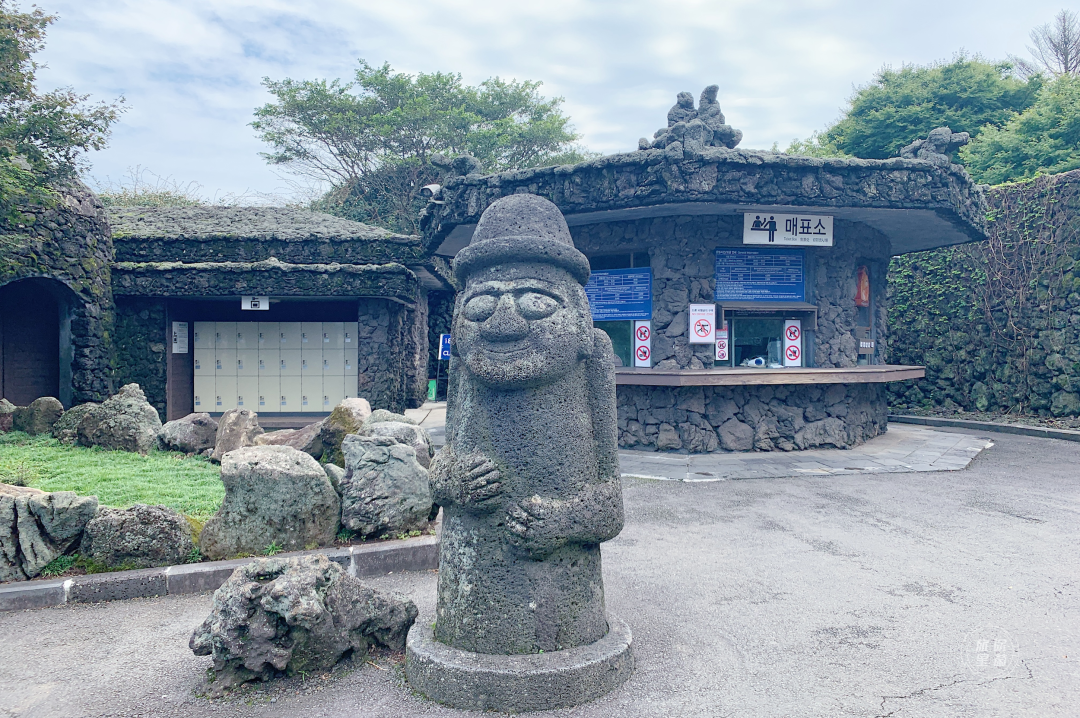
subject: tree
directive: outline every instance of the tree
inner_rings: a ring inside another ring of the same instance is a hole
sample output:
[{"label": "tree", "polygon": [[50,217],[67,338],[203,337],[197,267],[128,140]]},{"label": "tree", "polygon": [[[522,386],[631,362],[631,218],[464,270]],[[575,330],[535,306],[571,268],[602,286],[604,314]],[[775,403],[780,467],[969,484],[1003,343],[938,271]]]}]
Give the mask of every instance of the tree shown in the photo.
[{"label": "tree", "polygon": [[1041,89],[1034,105],[1015,115],[1002,127],[987,124],[969,145],[961,149],[960,155],[966,167],[977,181],[992,184],[1031,178],[1043,174],[1053,174],[1080,168],[1080,76],[1062,75]]},{"label": "tree", "polygon": [[1043,82],[1039,75],[1026,80],[1013,77],[1011,63],[989,63],[977,57],[970,58],[961,54],[949,63],[940,62],[925,66],[904,66],[899,70],[883,67],[871,82],[856,90],[844,115],[819,135],[803,142],[795,141],[789,149],[790,153],[807,152],[821,156],[850,156],[873,159],[882,159],[897,156],[901,148],[939,126],[948,126],[955,131],[965,131],[975,135],[987,124],[1002,125],[1015,113],[1024,110],[1032,104]]},{"label": "tree", "polygon": [[70,87],[39,94],[35,88],[37,64],[32,57],[43,48],[47,26],[57,19],[37,8],[26,14],[8,0],[0,0],[0,215],[8,216],[19,203],[47,201],[51,194],[50,186],[75,176],[82,167],[83,153],[104,148],[108,139],[110,126],[119,118],[123,98],[111,103],[87,104],[88,96],[77,94]]},{"label": "tree", "polygon": [[437,181],[441,171],[431,163],[433,155],[472,153],[489,172],[579,161],[586,155],[573,144],[578,138],[561,111],[562,98],[544,99],[537,90],[542,83],[491,78],[474,87],[463,84],[461,74],[436,72],[413,75],[394,72],[388,64],[375,68],[361,60],[353,82],[264,78],[263,84],[277,99],[256,110],[252,126],[273,150],[262,155],[270,164],[281,165],[299,175],[332,186],[318,205],[331,212],[406,232],[416,232],[421,201],[418,194],[423,185]]},{"label": "tree", "polygon": [[1080,75],[1080,18],[1073,12],[1063,9],[1055,17],[1053,22],[1042,25],[1032,30],[1030,36],[1035,47],[1027,46],[1034,60],[1032,61],[1014,57],[1010,58],[1022,76],[1029,77],[1044,71],[1055,77],[1066,75]]}]

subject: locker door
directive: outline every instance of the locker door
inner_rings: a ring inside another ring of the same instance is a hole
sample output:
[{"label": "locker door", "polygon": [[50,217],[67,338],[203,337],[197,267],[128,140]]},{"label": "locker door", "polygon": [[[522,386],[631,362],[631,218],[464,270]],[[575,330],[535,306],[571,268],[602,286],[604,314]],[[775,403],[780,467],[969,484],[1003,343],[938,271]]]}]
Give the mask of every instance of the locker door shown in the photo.
[{"label": "locker door", "polygon": [[256,371],[260,377],[267,376],[271,376],[276,377],[280,375],[280,351],[275,347],[271,348],[262,348],[257,351]]},{"label": "locker door", "polygon": [[358,345],[358,339],[357,334],[358,322],[343,322],[343,345],[347,350],[351,348],[355,349]]},{"label": "locker door", "polygon": [[301,349],[321,349],[322,339],[322,322],[301,322]]},{"label": "locker door", "polygon": [[202,375],[196,375],[194,379],[194,412],[209,412],[216,411],[215,405],[215,377],[211,372],[207,372]]},{"label": "locker door", "polygon": [[215,345],[217,349],[236,349],[236,322],[215,322]]},{"label": "locker door", "polygon": [[301,323],[297,322],[282,322],[278,324],[279,348],[281,350],[301,350]]},{"label": "locker door", "polygon": [[322,364],[323,351],[320,344],[316,343],[303,344],[301,352],[301,376],[307,376],[311,375],[318,376],[323,373],[323,362]]},{"label": "locker door", "polygon": [[193,353],[194,369],[194,376],[196,380],[201,376],[207,376],[212,378],[216,374],[215,361],[215,350],[212,348],[196,348]]},{"label": "locker door", "polygon": [[301,350],[281,350],[279,353],[279,374],[283,377],[288,376],[297,377],[301,376],[302,356]]},{"label": "locker door", "polygon": [[344,398],[356,398],[359,396],[358,387],[358,376],[354,374],[355,375],[347,375],[343,377],[344,381]]},{"label": "locker door", "polygon": [[260,353],[258,349],[236,349],[237,359],[237,377],[257,377],[259,372],[259,363]]},{"label": "locker door", "polygon": [[244,349],[256,349],[258,345],[257,339],[258,331],[258,323],[252,322],[237,322],[235,336],[235,348],[239,350]]},{"label": "locker door", "polygon": [[227,376],[219,376],[215,379],[215,394],[214,411],[218,412],[222,412],[237,408],[236,404],[237,396],[237,380],[235,375]]},{"label": "locker door", "polygon": [[237,375],[237,350],[217,348],[215,354],[215,372],[217,376],[230,376],[235,378]]},{"label": "locker door", "polygon": [[322,344],[324,350],[329,349],[334,350],[343,348],[344,334],[344,322],[322,322],[322,329],[323,335]]},{"label": "locker door", "polygon": [[280,342],[280,326],[278,322],[259,322],[257,325],[257,338],[258,348],[260,351],[270,349],[278,350]]},{"label": "locker door", "polygon": [[322,370],[324,375],[335,376],[344,376],[345,372],[344,359],[344,349],[324,349],[322,356]]},{"label": "locker door", "polygon": [[331,412],[345,397],[345,377],[340,375],[328,375],[324,374],[322,380],[323,387],[322,391],[323,395],[322,412]]},{"label": "locker door", "polygon": [[258,411],[259,379],[257,376],[243,376],[237,378],[236,382],[237,386],[236,395],[237,393],[237,407],[242,409],[245,408],[254,411]]},{"label": "locker door", "polygon": [[275,373],[274,375],[260,375],[257,380],[258,384],[258,410],[260,413],[269,412],[277,412],[281,411],[280,400],[281,396],[280,377]]},{"label": "locker door", "polygon": [[301,402],[301,378],[298,376],[282,376],[280,380],[280,412],[300,412],[302,407]]},{"label": "locker door", "polygon": [[319,412],[323,411],[322,405],[323,401],[323,378],[320,372],[305,375],[301,377],[301,411],[306,412]]},{"label": "locker door", "polygon": [[205,349],[213,350],[214,346],[214,341],[215,323],[211,322],[194,322],[193,333],[193,340],[192,342],[194,350]]}]

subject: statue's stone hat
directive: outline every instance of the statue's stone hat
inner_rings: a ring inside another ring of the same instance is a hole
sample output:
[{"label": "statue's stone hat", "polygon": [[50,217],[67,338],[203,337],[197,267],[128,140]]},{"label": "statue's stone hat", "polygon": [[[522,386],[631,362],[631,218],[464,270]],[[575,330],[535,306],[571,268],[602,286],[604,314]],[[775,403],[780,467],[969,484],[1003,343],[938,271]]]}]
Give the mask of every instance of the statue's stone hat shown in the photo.
[{"label": "statue's stone hat", "polygon": [[469,275],[482,268],[506,262],[532,262],[555,265],[567,270],[582,286],[588,283],[590,272],[590,265],[585,255],[575,248],[566,222],[558,207],[547,199],[531,194],[514,194],[500,199],[493,203],[483,212],[469,245],[458,253],[453,264],[455,275],[463,284]]}]

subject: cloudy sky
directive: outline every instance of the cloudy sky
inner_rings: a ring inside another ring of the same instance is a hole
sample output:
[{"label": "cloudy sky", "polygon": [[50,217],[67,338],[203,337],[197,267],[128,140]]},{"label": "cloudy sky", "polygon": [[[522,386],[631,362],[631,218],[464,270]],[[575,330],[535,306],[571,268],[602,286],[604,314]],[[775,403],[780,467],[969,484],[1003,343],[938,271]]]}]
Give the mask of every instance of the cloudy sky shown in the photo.
[{"label": "cloudy sky", "polygon": [[1064,0],[868,2],[864,0],[653,0],[531,0],[414,2],[409,0],[36,0],[48,12],[59,15],[42,56],[41,87],[68,86],[106,101],[124,95],[129,110],[117,125],[109,149],[93,154],[91,176],[98,183],[122,181],[131,168],[140,167],[182,183],[196,182],[207,196],[271,194],[283,197],[292,191],[280,169],[267,166],[257,153],[264,149],[249,126],[253,109],[269,100],[260,78],[351,78],[358,57],[406,72],[457,71],[472,85],[492,76],[543,81],[542,93],[565,97],[565,108],[588,149],[608,153],[636,149],[636,140],[661,126],[677,92],[716,83],[728,122],[744,131],[743,147],[766,148],[808,135],[837,117],[855,85],[867,82],[879,67],[948,59],[961,49],[993,59],[1025,53],[1029,29],[1052,19]]}]

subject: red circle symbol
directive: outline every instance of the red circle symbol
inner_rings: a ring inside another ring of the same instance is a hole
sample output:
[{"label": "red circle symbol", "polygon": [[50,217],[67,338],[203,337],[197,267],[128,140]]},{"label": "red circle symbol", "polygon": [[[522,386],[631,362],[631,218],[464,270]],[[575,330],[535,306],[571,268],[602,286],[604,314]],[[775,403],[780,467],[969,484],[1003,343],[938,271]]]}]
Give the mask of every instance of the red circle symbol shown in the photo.
[{"label": "red circle symbol", "polygon": [[695,333],[700,337],[707,337],[713,333],[712,323],[704,319],[699,319],[694,326]]},{"label": "red circle symbol", "polygon": [[636,335],[638,340],[643,342],[648,340],[650,336],[650,330],[648,326],[643,325],[638,327],[636,331]]},{"label": "red circle symbol", "polygon": [[727,348],[727,339],[721,339],[716,341],[716,345],[717,349],[722,352],[726,352]]},{"label": "red circle symbol", "polygon": [[796,346],[791,346],[786,348],[786,356],[788,360],[794,361],[799,359],[800,355],[800,349]]},{"label": "red circle symbol", "polygon": [[800,335],[800,327],[793,325],[787,327],[786,331],[786,335],[787,339],[791,341],[795,341],[799,339]]},{"label": "red circle symbol", "polygon": [[636,351],[636,356],[639,361],[648,361],[650,354],[650,349],[646,346],[639,346]]}]

